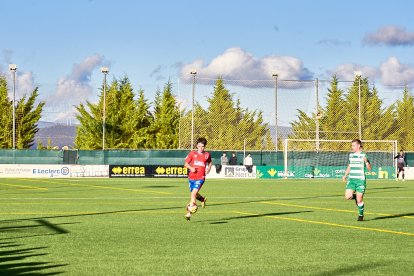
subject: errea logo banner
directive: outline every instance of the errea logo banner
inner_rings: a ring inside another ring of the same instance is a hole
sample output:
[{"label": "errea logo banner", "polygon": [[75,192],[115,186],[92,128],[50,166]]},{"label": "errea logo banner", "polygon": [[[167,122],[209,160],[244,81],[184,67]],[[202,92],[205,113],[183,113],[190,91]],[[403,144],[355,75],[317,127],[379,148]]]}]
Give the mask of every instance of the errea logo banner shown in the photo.
[{"label": "errea logo banner", "polygon": [[110,165],[109,168],[109,176],[117,178],[122,177],[127,177],[125,178],[132,177],[145,177],[146,175],[146,166],[138,165]]},{"label": "errea logo banner", "polygon": [[147,177],[170,178],[186,178],[188,175],[188,169],[181,166],[157,165],[109,165],[109,176],[113,178],[119,178],[123,177],[126,178]]}]

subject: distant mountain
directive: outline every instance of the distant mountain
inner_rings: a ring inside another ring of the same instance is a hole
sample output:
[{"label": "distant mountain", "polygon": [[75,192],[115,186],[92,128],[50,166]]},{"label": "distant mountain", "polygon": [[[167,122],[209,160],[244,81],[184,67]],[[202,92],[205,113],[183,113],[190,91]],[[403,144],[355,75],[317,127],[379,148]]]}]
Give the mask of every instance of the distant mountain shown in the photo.
[{"label": "distant mountain", "polygon": [[53,146],[57,146],[60,150],[63,146],[74,147],[74,141],[76,134],[76,125],[68,125],[58,124],[50,122],[39,122],[38,125],[39,130],[36,134],[34,144],[31,148],[37,148],[37,144],[39,139],[44,147],[48,144],[48,140],[50,137],[51,145]]},{"label": "distant mountain", "polygon": [[38,128],[40,129],[53,126],[57,125],[58,124],[53,122],[39,121],[38,124]]}]

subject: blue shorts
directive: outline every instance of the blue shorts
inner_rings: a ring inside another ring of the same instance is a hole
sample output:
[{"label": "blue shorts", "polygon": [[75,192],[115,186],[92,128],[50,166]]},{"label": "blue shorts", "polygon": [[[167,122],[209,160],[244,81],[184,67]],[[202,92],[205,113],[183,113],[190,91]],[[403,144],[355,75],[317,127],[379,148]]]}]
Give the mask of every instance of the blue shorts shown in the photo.
[{"label": "blue shorts", "polygon": [[195,189],[200,190],[202,187],[204,183],[204,180],[189,180],[189,185],[190,191],[191,193],[193,189]]}]

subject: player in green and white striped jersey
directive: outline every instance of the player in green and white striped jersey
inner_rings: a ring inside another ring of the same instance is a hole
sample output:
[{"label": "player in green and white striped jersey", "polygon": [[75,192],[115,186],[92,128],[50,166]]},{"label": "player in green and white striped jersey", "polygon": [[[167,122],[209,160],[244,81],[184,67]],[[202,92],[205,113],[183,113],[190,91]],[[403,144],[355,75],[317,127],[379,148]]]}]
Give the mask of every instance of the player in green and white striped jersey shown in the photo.
[{"label": "player in green and white striped jersey", "polygon": [[366,154],[362,148],[362,142],[358,139],[353,139],[352,142],[352,153],[349,154],[349,159],[348,166],[345,173],[343,177],[343,181],[346,181],[347,177],[348,177],[345,194],[345,199],[350,200],[355,199],[358,207],[358,221],[363,221],[364,217],[364,206],[363,197],[366,190],[366,180],[365,175],[366,169],[371,170],[371,166]]}]

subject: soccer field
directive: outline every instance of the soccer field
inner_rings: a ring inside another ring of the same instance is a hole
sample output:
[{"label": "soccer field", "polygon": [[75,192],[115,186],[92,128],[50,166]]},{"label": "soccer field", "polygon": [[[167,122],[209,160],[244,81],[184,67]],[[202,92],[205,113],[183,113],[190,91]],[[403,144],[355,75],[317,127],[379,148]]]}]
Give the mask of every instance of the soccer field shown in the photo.
[{"label": "soccer field", "polygon": [[282,275],[414,275],[414,182],[378,181],[368,181],[365,203],[365,221],[357,222],[357,209],[354,202],[343,200],[344,183],[339,180],[208,180],[201,191],[208,199],[206,209],[200,208],[190,222],[184,221],[185,207],[189,200],[187,179],[0,179],[0,274],[17,275],[23,274],[32,275]]}]

